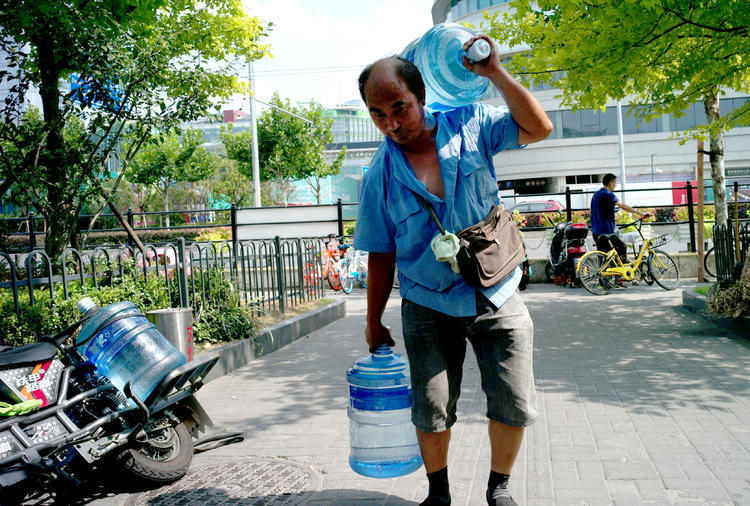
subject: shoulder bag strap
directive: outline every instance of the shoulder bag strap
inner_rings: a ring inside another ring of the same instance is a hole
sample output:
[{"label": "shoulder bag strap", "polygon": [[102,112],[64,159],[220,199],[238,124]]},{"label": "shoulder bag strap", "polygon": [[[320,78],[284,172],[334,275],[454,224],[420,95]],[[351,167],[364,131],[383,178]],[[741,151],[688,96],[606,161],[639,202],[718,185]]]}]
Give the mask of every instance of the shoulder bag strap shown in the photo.
[{"label": "shoulder bag strap", "polygon": [[428,212],[431,218],[435,223],[443,236],[446,234],[446,231],[438,219],[435,213],[433,208],[429,202],[420,195],[412,190],[411,190],[414,195],[421,204]]}]

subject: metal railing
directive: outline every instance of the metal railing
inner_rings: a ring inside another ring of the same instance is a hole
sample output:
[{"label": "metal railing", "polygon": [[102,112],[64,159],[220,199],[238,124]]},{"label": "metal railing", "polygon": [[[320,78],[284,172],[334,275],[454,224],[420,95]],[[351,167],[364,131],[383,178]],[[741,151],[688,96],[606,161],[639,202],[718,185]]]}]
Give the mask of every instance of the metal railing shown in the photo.
[{"label": "metal railing", "polygon": [[714,254],[716,269],[717,280],[721,282],[732,282],[738,279],[750,248],[750,223],[737,226],[734,222],[730,221],[727,226],[721,225],[717,225],[714,229]]},{"label": "metal railing", "polygon": [[[11,291],[16,314],[20,316],[20,294],[27,294],[29,304],[34,306],[39,290],[48,291],[53,304],[56,296],[55,285],[62,285],[62,296],[66,301],[70,296],[70,283],[78,283],[84,291],[90,286],[110,285],[114,282],[127,282],[127,276],[141,276],[144,280],[153,275],[164,283],[173,306],[192,307],[197,310],[220,303],[229,290],[236,296],[239,304],[248,308],[253,315],[282,312],[288,307],[323,297],[324,291],[320,260],[324,245],[324,239],[281,239],[277,237],[271,240],[212,243],[188,243],[182,238],[176,243],[149,244],[144,247],[145,254],[128,246],[100,247],[83,251],[68,248],[56,259],[51,259],[42,249],[12,256],[0,251],[0,289]],[[225,279],[230,286],[219,286]]]}]

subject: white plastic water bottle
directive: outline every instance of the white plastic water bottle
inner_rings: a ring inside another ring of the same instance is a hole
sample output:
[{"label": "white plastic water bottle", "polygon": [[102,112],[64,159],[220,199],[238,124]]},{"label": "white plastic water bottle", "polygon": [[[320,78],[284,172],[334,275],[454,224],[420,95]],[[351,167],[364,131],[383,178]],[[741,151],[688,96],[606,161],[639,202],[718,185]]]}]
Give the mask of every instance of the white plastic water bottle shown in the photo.
[{"label": "white plastic water bottle", "polygon": [[[132,392],[144,401],[163,378],[174,369],[186,363],[186,357],[175,348],[137,308],[132,302],[124,301],[103,307],[86,321],[79,332],[77,342],[84,356],[93,363],[99,372],[113,383],[112,384],[122,392],[126,383],[131,382]],[[79,301],[78,308],[84,315],[98,307],[90,298],[86,297]]]},{"label": "white plastic water bottle", "polygon": [[386,345],[381,345],[374,354],[360,357],[347,372],[350,394],[348,413],[350,420],[350,466],[356,472],[367,477],[384,478],[395,477],[410,473],[421,467],[422,461],[416,437],[416,431],[411,421],[411,409],[412,401],[408,362]]},{"label": "white plastic water bottle", "polygon": [[463,44],[476,34],[461,25],[450,23],[444,23],[433,26],[422,37],[411,42],[400,55],[414,64],[420,71],[426,87],[426,106],[434,110],[443,110],[471,104],[481,99],[488,89],[490,82],[487,78],[476,75],[464,67],[462,58],[465,54],[469,60],[475,62],[482,61],[490,55],[491,49],[490,44],[484,40],[478,40],[464,53]]}]

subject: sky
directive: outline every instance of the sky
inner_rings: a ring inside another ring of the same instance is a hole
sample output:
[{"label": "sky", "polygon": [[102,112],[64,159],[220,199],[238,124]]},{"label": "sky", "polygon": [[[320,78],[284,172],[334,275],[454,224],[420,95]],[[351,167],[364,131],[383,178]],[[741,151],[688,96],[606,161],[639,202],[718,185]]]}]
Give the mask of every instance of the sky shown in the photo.
[{"label": "sky", "polygon": [[[273,22],[273,29],[267,39],[273,56],[255,62],[255,93],[258,100],[268,102],[276,90],[283,99],[289,98],[292,103],[314,101],[328,107],[359,98],[357,86],[357,77],[364,66],[378,58],[400,52],[411,41],[419,37],[432,26],[431,9],[434,0],[242,0],[248,14]],[[227,107],[248,110],[248,98],[238,97]]]}]

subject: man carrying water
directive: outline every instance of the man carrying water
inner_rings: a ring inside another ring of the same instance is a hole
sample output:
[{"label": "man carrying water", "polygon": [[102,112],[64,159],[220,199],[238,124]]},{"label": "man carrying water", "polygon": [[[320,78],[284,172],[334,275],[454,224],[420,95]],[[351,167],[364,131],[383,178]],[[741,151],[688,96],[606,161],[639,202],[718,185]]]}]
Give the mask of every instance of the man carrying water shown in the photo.
[{"label": "man carrying water", "polygon": [[381,318],[391,291],[395,263],[398,262],[404,342],[410,363],[414,402],[412,416],[429,482],[429,494],[423,505],[450,505],[447,462],[451,428],[455,421],[467,338],[472,345],[480,367],[483,388],[487,397],[491,459],[487,498],[490,505],[515,505],[508,491],[508,479],[522,441],[524,429],[537,415],[533,370],[533,324],[524,303],[516,290],[521,276],[520,268],[492,288],[471,288],[446,262],[438,262],[429,245],[438,228],[413,193],[429,202],[445,228],[454,232],[481,221],[498,200],[493,154],[545,139],[553,125],[534,96],[510,76],[501,64],[496,44],[484,35],[467,40],[464,49],[481,37],[491,43],[491,57],[479,63],[463,62],[468,69],[491,80],[502,93],[511,113],[478,103],[444,112],[432,113],[425,110],[425,87],[418,69],[408,61],[395,56],[376,61],[364,69],[359,78],[360,93],[374,122],[387,138],[373,157],[363,182],[355,238],[355,248],[369,251],[366,338],[372,352],[381,344],[395,345]]}]

